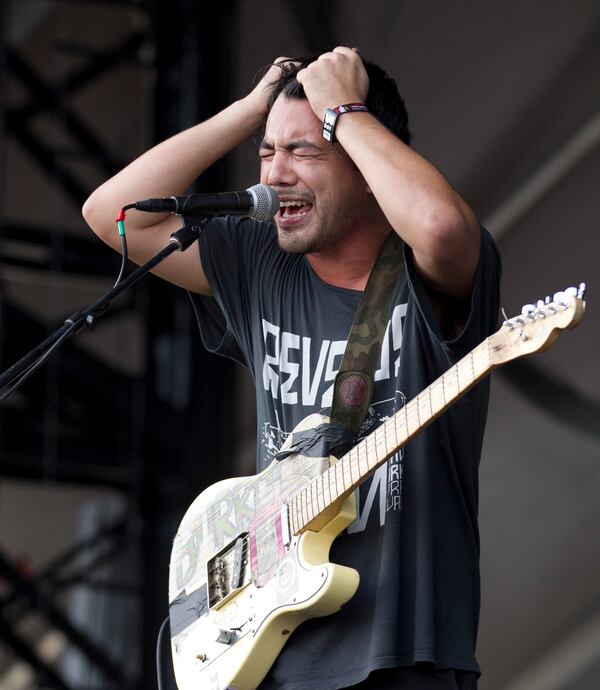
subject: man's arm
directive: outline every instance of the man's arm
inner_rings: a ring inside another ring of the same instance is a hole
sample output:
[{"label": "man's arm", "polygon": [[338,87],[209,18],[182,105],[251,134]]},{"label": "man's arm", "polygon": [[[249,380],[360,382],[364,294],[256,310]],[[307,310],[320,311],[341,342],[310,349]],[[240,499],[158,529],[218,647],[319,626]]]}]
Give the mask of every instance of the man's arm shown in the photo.
[{"label": "man's arm", "polygon": [[[390,132],[369,113],[358,112],[341,116],[336,126],[336,138],[358,167],[391,225],[413,251],[416,267],[427,285],[439,292],[458,298],[467,297],[471,292],[479,254],[480,232],[474,213],[434,166]],[[361,60],[355,50],[341,47],[324,55],[298,75],[313,111],[322,120],[325,109],[351,102],[364,101],[368,90],[368,79]]]},{"label": "man's arm", "polygon": [[[247,97],[235,102],[212,118],[169,139],[149,150],[96,190],[85,203],[83,209],[84,218],[99,237],[116,250],[120,250],[120,243],[114,219],[125,204],[141,199],[185,194],[196,178],[211,165],[257,131],[261,125],[266,109],[269,86],[278,75],[279,67],[273,66],[253,91]],[[129,257],[137,264],[144,263],[166,246],[172,232],[181,227],[181,219],[170,214],[151,214],[130,210],[127,214],[126,226]],[[174,284],[201,294],[210,294],[210,288],[202,269],[198,252],[175,252],[155,268],[154,273]]]}]

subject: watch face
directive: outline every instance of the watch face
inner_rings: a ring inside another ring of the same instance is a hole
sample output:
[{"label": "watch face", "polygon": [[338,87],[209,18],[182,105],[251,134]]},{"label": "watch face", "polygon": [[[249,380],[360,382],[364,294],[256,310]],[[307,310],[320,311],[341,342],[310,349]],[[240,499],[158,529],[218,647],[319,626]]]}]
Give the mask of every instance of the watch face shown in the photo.
[{"label": "watch face", "polygon": [[326,109],[324,120],[325,124],[328,124],[331,128],[335,122],[337,115],[333,110],[329,109],[327,111]]},{"label": "watch face", "polygon": [[337,113],[331,109],[327,109],[324,116],[322,134],[325,139],[330,142],[332,141],[335,124],[337,117]]}]

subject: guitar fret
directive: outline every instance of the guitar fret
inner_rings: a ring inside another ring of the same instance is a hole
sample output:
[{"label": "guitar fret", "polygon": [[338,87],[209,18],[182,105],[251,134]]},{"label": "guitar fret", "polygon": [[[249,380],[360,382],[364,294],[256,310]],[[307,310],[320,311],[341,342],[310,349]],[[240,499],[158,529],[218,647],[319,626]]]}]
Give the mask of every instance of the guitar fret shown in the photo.
[{"label": "guitar fret", "polygon": [[320,476],[318,476],[313,480],[314,486],[314,491],[316,511],[315,515],[317,515],[323,510],[322,501],[320,497],[319,484],[321,480]]},{"label": "guitar fret", "polygon": [[429,395],[424,396],[422,394],[417,397],[417,408],[418,412],[419,422],[421,424],[431,419],[431,400]]},{"label": "guitar fret", "polygon": [[355,446],[350,450],[348,454],[356,468],[356,472],[359,482],[363,476],[360,463],[360,458]]},{"label": "guitar fret", "polygon": [[321,499],[321,503],[319,506],[320,511],[325,509],[327,505],[327,501],[325,493],[325,479],[323,474],[321,474],[318,479],[319,479],[321,486],[321,495],[320,493]]},{"label": "guitar fret", "polygon": [[340,483],[342,486],[342,492],[343,494],[346,490],[346,477],[345,472],[346,468],[345,468],[343,463],[340,462],[339,464],[340,470],[339,468],[340,478]]},{"label": "guitar fret", "polygon": [[350,469],[346,467],[347,463],[343,462],[341,463],[340,463],[342,467],[342,479],[344,491],[346,491],[352,483],[351,478],[349,483],[347,483],[346,474],[349,470]]},{"label": "guitar fret", "polygon": [[291,510],[290,510],[292,525],[292,532],[297,533],[300,527],[300,520],[298,514],[298,503],[297,496],[295,496],[290,500]]},{"label": "guitar fret", "polygon": [[290,534],[294,534],[296,527],[294,519],[293,504],[293,498],[287,502],[287,510],[289,525]]},{"label": "guitar fret", "polygon": [[[397,434],[396,424],[391,424],[391,428],[393,429],[394,435],[394,444],[396,448],[399,444]],[[390,420],[387,420],[389,421],[385,423],[388,424]]]},{"label": "guitar fret", "polygon": [[352,464],[351,455],[349,454],[345,456],[343,461],[348,464],[348,469],[350,477],[350,485],[352,485],[354,481],[352,471]]},{"label": "guitar fret", "polygon": [[323,500],[323,490],[322,488],[323,484],[323,480],[321,476],[315,477],[315,503],[317,507],[317,516],[322,511],[324,507]]},{"label": "guitar fret", "polygon": [[308,507],[308,512],[309,520],[312,520],[316,514],[314,506],[313,500],[314,480],[309,483],[308,489],[308,495],[310,503]]},{"label": "guitar fret", "polygon": [[305,525],[309,523],[311,519],[309,507],[310,495],[310,486],[307,486],[303,492],[304,499],[303,503],[304,507],[304,523]]},{"label": "guitar fret", "polygon": [[384,431],[380,428],[378,429],[379,433],[379,437],[376,443],[377,448],[378,462],[383,458],[388,457],[388,448],[387,441]]},{"label": "guitar fret", "polygon": [[360,465],[361,451],[362,449],[362,461],[365,468],[364,474],[368,474],[370,468],[367,455],[365,451],[365,444],[364,440],[358,444],[357,449],[357,454],[359,458],[359,463]]},{"label": "guitar fret", "polygon": [[367,456],[368,465],[371,470],[377,462],[376,453],[374,458],[372,453],[370,449],[370,444],[373,443],[370,436],[365,439],[365,452]]},{"label": "guitar fret", "polygon": [[[385,454],[387,457],[388,453],[388,448],[387,439],[385,433],[385,431],[382,432],[384,433],[379,435],[383,435],[383,445],[385,450]],[[380,426],[377,431],[378,431],[382,428]]]},{"label": "guitar fret", "polygon": [[322,475],[318,475],[315,480],[315,495],[318,514],[324,509],[325,505],[324,506],[323,484],[323,480]]},{"label": "guitar fret", "polygon": [[463,359],[456,365],[457,369],[457,377],[459,384],[459,388],[461,391],[467,388],[474,381],[472,370],[469,360]]},{"label": "guitar fret", "polygon": [[306,495],[304,490],[301,495],[301,510],[302,524],[305,525],[308,523],[307,514]]},{"label": "guitar fret", "polygon": [[406,428],[406,432],[409,437],[412,433],[414,424],[413,423],[413,417],[410,402],[406,402],[404,408],[404,415]]},{"label": "guitar fret", "polygon": [[444,373],[443,377],[445,400],[446,406],[448,405],[455,399],[459,392],[456,388],[456,381],[454,373],[451,369]]},{"label": "guitar fret", "polygon": [[294,518],[296,525],[296,531],[297,533],[300,529],[302,525],[301,517],[299,509],[299,502],[297,497],[295,497],[294,500]]},{"label": "guitar fret", "polygon": [[400,415],[400,411],[393,416],[396,431],[396,435],[399,436],[402,440],[403,443],[406,437],[401,428],[398,426],[402,424],[402,419]]},{"label": "guitar fret", "polygon": [[299,496],[297,496],[295,500],[296,500],[295,514],[297,523],[297,527],[299,531],[303,526],[302,516],[301,511],[301,500]]}]

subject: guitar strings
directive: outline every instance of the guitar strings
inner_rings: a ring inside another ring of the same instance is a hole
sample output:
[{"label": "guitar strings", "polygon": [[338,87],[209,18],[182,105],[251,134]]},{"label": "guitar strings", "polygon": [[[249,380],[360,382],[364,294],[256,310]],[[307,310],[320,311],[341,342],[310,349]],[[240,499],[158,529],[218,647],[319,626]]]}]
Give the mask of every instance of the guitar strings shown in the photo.
[{"label": "guitar strings", "polygon": [[[363,439],[333,465],[308,480],[306,476],[289,474],[283,490],[278,482],[271,487],[266,487],[265,477],[260,475],[251,478],[231,496],[218,498],[214,503],[222,504],[226,499],[231,508],[224,514],[218,504],[213,510],[198,516],[198,520],[192,533],[208,535],[218,525],[228,520],[237,505],[243,505],[242,513],[247,513],[257,520],[256,509],[247,505],[247,499],[262,492],[261,503],[273,503],[272,514],[267,511],[263,519],[256,527],[252,534],[257,541],[265,540],[275,533],[282,506],[287,503],[290,510],[290,522],[292,522],[291,510],[296,510],[296,522],[301,529],[330,504],[351,488],[355,482],[352,478],[354,470],[359,482],[366,472],[361,466],[361,454],[367,466],[367,473],[402,446],[410,435],[409,428],[415,430],[421,427],[419,404],[424,397],[428,400],[430,410],[429,419],[437,412],[442,411],[447,405],[445,393],[445,378],[456,375],[456,397],[462,393],[467,386],[460,388],[460,367],[469,364],[471,384],[491,369],[488,346],[486,339],[391,416],[371,434]],[[298,512],[305,512],[309,518],[308,500],[312,502],[313,493],[316,497],[318,511],[315,515],[314,507],[309,520],[299,519]],[[431,400],[441,393],[444,403],[438,410],[434,411]],[[173,551],[172,560],[182,556],[189,539],[185,544]],[[319,500],[325,498],[325,486],[327,486],[330,499],[326,505],[319,506]],[[393,431],[392,450],[388,451],[388,439]],[[284,492],[292,492],[297,489],[286,501],[283,497]],[[263,492],[266,488],[271,490],[272,499],[267,492],[267,501]],[[350,484],[346,482],[345,474],[350,474]],[[293,504],[303,500],[303,504],[294,508]],[[340,492],[338,485],[338,479],[343,487]],[[398,434],[404,439],[398,444]],[[332,497],[332,483],[336,487]]]},{"label": "guitar strings", "polygon": [[[342,492],[336,490],[334,500],[351,487],[352,479],[349,487],[344,476],[344,469],[348,469],[351,479],[353,467],[360,477],[361,450],[365,451],[365,459],[367,463],[367,470],[371,469],[369,458],[375,450],[375,465],[381,457],[380,450],[383,445],[384,458],[387,453],[387,439],[390,428],[393,430],[395,439],[397,441],[398,422],[402,419],[403,425],[407,432],[410,427],[410,421],[413,421],[416,414],[418,427],[420,423],[418,405],[419,399],[427,390],[430,403],[432,395],[441,387],[443,393],[444,379],[454,368],[458,368],[471,354],[481,360],[479,346],[468,355],[441,376],[426,389],[406,404],[372,434],[354,447],[333,466],[306,482],[306,477],[299,477],[300,481],[304,480],[298,491],[288,501],[288,505],[304,494],[306,505],[309,497],[312,503],[312,496],[314,491],[318,501],[319,495],[323,496],[324,492],[317,487],[319,480],[325,486],[325,475],[329,476],[329,492],[331,497],[331,472],[333,471],[337,490],[338,474],[341,474]],[[263,520],[256,528],[254,532],[255,536],[258,540],[273,533],[282,505],[286,502],[281,500],[281,490],[279,496],[275,495],[272,501],[276,504],[271,515],[265,515]],[[221,522],[229,516],[217,508],[211,513],[205,514],[204,527],[204,532],[210,531],[217,521]],[[259,479],[257,476],[241,488],[246,495],[252,494]],[[233,497],[240,499],[242,494],[238,491]],[[244,512],[252,512],[246,504]],[[308,505],[305,512],[308,516]],[[314,509],[313,516],[309,519],[314,519]],[[299,523],[305,522],[299,519]],[[478,377],[473,375],[473,379]],[[388,424],[393,421],[393,425]],[[231,514],[233,507],[229,512]]]}]

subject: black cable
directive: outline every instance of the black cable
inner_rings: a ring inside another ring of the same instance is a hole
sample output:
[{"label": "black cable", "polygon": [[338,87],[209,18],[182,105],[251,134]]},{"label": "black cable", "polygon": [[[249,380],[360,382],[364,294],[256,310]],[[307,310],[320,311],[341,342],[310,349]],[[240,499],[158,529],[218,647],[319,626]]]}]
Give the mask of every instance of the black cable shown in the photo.
[{"label": "black cable", "polygon": [[113,287],[116,287],[122,279],[124,274],[126,265],[128,260],[128,255],[127,242],[124,233],[121,237],[121,248],[122,260],[119,274]]},{"label": "black cable", "polygon": [[163,674],[161,654],[161,645],[162,639],[166,626],[169,621],[169,616],[167,616],[161,625],[159,631],[157,639],[156,656],[157,680],[158,690],[163,690]]},{"label": "black cable", "polygon": [[135,203],[125,205],[121,210],[116,222],[120,225],[121,249],[122,259],[120,271],[113,287],[116,287],[122,279],[124,274],[125,269],[128,258],[128,251],[125,233],[124,222],[126,213],[125,212],[130,209],[135,208]]},{"label": "black cable", "polygon": [[[0,395],[0,404],[7,398],[27,380],[47,359],[50,355],[74,330],[78,324],[71,323],[70,327],[53,343],[51,347],[36,360],[18,377],[8,382]],[[123,226],[123,231],[121,235],[122,257],[121,268],[113,288],[117,286],[123,278],[128,258],[128,252],[126,239]],[[125,217],[125,211],[132,208],[135,208],[135,204],[128,204],[121,209],[120,215],[117,221],[123,221]],[[93,316],[88,317],[89,321],[88,325],[92,325]],[[104,310],[99,310],[96,315],[100,314]],[[104,309],[109,305],[107,304]]]}]

